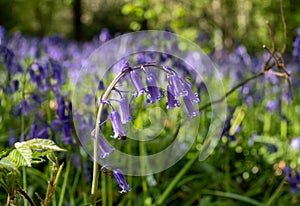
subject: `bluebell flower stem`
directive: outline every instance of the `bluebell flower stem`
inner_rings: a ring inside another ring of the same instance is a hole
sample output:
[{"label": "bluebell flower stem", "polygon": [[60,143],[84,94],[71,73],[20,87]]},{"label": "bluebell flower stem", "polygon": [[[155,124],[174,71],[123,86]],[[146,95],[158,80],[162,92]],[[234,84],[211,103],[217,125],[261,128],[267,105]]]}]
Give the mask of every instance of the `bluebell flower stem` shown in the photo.
[{"label": "bluebell flower stem", "polygon": [[173,72],[175,72],[170,69],[168,69],[164,67],[153,64],[145,64],[141,65],[138,65],[134,67],[129,67],[123,70],[117,74],[105,91],[102,97],[101,98],[100,104],[98,110],[96,122],[95,132],[94,145],[94,152],[93,157],[94,155],[93,162],[93,172],[91,194],[91,205],[96,206],[97,192],[99,175],[98,154],[99,150],[98,147],[99,135],[101,120],[102,113],[104,106],[105,102],[116,85],[123,76],[132,70],[140,69],[143,67],[155,67],[164,71],[168,73]]}]

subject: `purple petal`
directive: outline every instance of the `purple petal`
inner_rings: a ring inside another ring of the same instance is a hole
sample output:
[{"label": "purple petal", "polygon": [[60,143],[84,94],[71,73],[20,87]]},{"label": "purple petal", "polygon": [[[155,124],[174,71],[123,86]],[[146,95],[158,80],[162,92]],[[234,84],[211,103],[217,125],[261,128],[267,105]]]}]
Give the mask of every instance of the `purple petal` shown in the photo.
[{"label": "purple petal", "polygon": [[199,111],[195,111],[197,110],[195,109],[193,104],[188,97],[189,96],[183,96],[183,100],[185,104],[188,114],[189,117],[194,117],[198,115],[199,115]]},{"label": "purple petal", "polygon": [[110,118],[112,123],[114,134],[115,132],[114,136],[111,137],[113,138],[117,138],[121,136],[126,136],[126,135],[121,122],[121,118],[118,111],[116,110],[112,110],[110,114]]},{"label": "purple petal", "polygon": [[173,84],[169,84],[167,87],[167,97],[168,101],[166,105],[167,105],[167,109],[171,109],[172,108],[178,107],[180,106],[180,102],[176,99],[174,93],[175,93],[174,89],[174,85]]},{"label": "purple petal", "polygon": [[146,78],[146,82],[148,89],[148,99],[149,103],[155,103],[156,101],[161,99],[162,95],[158,87],[157,88],[156,80],[154,74],[150,73],[148,74],[147,74]]},{"label": "purple petal", "polygon": [[130,75],[132,83],[136,91],[136,96],[137,96],[144,93],[145,92],[145,88],[143,84],[141,76],[139,75],[137,71],[133,70],[131,72],[130,70]]},{"label": "purple petal", "polygon": [[189,94],[188,93],[185,89],[183,83],[182,85],[182,80],[179,78],[177,74],[173,74],[169,76],[169,80],[171,81],[174,86],[175,97],[177,98],[181,96],[185,96]]},{"label": "purple petal", "polygon": [[113,169],[113,174],[120,187],[122,190],[119,192],[122,194],[126,193],[131,190],[131,189],[127,183],[124,177],[123,172],[119,169],[115,169],[114,171]]},{"label": "purple petal", "polygon": [[130,111],[128,102],[126,98],[121,98],[120,101],[120,106],[121,120],[122,124],[126,124],[128,121],[132,120],[132,118],[130,114]]}]

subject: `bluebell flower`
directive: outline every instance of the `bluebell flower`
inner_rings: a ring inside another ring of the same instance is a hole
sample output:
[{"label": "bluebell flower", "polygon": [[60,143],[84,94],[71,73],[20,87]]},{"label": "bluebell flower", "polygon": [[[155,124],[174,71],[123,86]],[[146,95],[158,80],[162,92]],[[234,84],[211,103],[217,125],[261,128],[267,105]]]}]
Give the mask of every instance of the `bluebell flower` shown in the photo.
[{"label": "bluebell flower", "polygon": [[200,114],[200,112],[196,110],[193,104],[189,98],[187,97],[189,96],[183,96],[183,100],[187,110],[189,118],[190,117],[194,117]]},{"label": "bluebell flower", "polygon": [[30,112],[30,108],[27,101],[26,100],[22,100],[21,103],[22,112],[26,117]]},{"label": "bluebell flower", "polygon": [[37,133],[37,137],[40,138],[48,139],[49,138],[48,125],[46,124],[44,124],[41,130]]},{"label": "bluebell flower", "polygon": [[73,145],[74,143],[71,135],[73,130],[73,126],[71,120],[68,119],[63,122],[62,135],[62,142],[63,140],[64,144],[69,145]]},{"label": "bluebell flower", "polygon": [[267,103],[266,107],[268,111],[269,110],[271,112],[273,112],[277,110],[279,108],[280,104],[279,100],[269,100]]},{"label": "bluebell flower", "polygon": [[59,118],[60,121],[61,119],[61,121],[65,120],[66,117],[65,112],[66,107],[65,106],[65,102],[63,97],[61,96],[59,96],[57,100],[57,112],[56,112]]},{"label": "bluebell flower", "polygon": [[102,80],[100,80],[98,84],[97,90],[99,91],[100,90],[104,90],[105,89],[104,84]]},{"label": "bluebell flower", "polygon": [[12,84],[13,82],[13,89],[15,92],[19,90],[19,81],[17,80],[13,80]]},{"label": "bluebell flower", "polygon": [[119,185],[119,186],[122,190],[119,192],[122,194],[126,193],[131,190],[131,189],[127,183],[124,177],[123,172],[119,169],[114,169],[113,172],[113,174],[116,180]]},{"label": "bluebell flower", "polygon": [[146,91],[144,86],[142,80],[141,76],[139,75],[137,71],[133,70],[129,72],[131,73],[130,74],[131,80],[136,92],[136,96],[137,96],[144,93]]},{"label": "bluebell flower", "polygon": [[188,93],[184,87],[184,86],[181,79],[179,78],[177,74],[173,74],[169,76],[168,80],[173,84],[174,88],[174,92],[175,98],[177,98],[181,96],[186,96]]},{"label": "bluebell flower", "polygon": [[118,138],[126,136],[125,131],[122,125],[121,118],[118,111],[116,110],[112,110],[110,113],[110,118],[112,123],[114,134],[114,135],[110,137],[114,138]]},{"label": "bluebell flower", "polygon": [[[98,138],[99,140],[98,144],[99,152],[98,154],[99,158],[103,159],[103,158],[107,157],[110,153],[114,151],[115,149],[111,147],[101,134],[99,132],[99,138]],[[95,135],[95,129],[91,132],[91,135],[94,139]]]},{"label": "bluebell flower", "polygon": [[99,34],[99,39],[101,43],[105,43],[105,42],[109,41],[110,37],[111,39],[109,31],[107,28],[103,28],[105,29],[102,29],[100,35]]},{"label": "bluebell flower", "polygon": [[126,98],[121,98],[119,103],[120,107],[121,120],[122,124],[126,124],[128,121],[132,120],[132,118],[130,114],[130,111],[128,102]]},{"label": "bluebell flower", "polygon": [[286,178],[286,179],[290,186],[290,191],[293,195],[294,194],[299,191],[300,179],[300,173],[298,171],[294,171],[288,166],[286,166],[283,171],[284,171]]},{"label": "bluebell flower", "polygon": [[15,144],[16,140],[16,137],[13,131],[11,130],[10,129],[10,134],[8,142],[9,143],[9,147],[11,147]]},{"label": "bluebell flower", "polygon": [[187,96],[191,102],[195,103],[199,103],[200,101],[199,97],[198,99],[198,94],[193,92],[192,87],[191,85],[184,81],[183,82],[183,86],[185,91],[187,91]]},{"label": "bluebell flower", "polygon": [[37,94],[36,93],[32,93],[31,98],[35,101],[40,104],[42,103],[41,97]]},{"label": "bluebell flower", "polygon": [[31,129],[29,135],[29,139],[32,139],[37,137],[37,125],[36,124],[32,124],[31,127]]},{"label": "bluebell flower", "polygon": [[148,92],[148,102],[150,103],[154,103],[158,100],[160,100],[163,96],[158,87],[157,86],[155,77],[153,73],[148,73],[146,76],[146,81]]},{"label": "bluebell flower", "polygon": [[290,144],[291,148],[296,149],[294,150],[299,150],[300,148],[300,137],[296,137],[292,139]]},{"label": "bluebell flower", "polygon": [[167,104],[166,102],[167,109],[176,108],[174,107],[179,107],[180,105],[180,103],[175,97],[174,85],[173,84],[169,84],[167,87]]}]

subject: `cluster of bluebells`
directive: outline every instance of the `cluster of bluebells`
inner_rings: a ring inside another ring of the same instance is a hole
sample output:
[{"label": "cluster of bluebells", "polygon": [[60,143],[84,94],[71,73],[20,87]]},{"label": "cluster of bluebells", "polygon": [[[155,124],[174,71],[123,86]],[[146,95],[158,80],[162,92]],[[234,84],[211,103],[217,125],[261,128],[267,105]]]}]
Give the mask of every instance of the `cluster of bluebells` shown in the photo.
[{"label": "cluster of bluebells", "polygon": [[[87,56],[102,44],[110,39],[109,31],[103,30],[99,36],[88,42],[82,43],[74,42],[67,39],[60,35],[46,36],[42,38],[30,37],[25,37],[19,32],[10,35],[4,28],[0,26],[0,71],[2,79],[0,82],[0,93],[4,94],[4,98],[0,98],[0,108],[4,105],[9,105],[2,109],[10,115],[3,115],[10,120],[4,119],[0,129],[7,131],[8,141],[9,146],[13,146],[15,142],[22,141],[34,138],[50,138],[65,145],[75,145],[73,121],[72,116],[72,103],[69,99],[69,94],[65,92],[66,83],[71,79],[79,73],[81,66],[85,63]],[[24,119],[23,130],[20,124],[20,119]],[[14,100],[14,105],[9,102]],[[85,171],[88,172],[86,165]]]},{"label": "cluster of bluebells", "polygon": [[[167,99],[166,108],[169,110],[176,107],[180,107],[181,104],[184,104],[189,118],[199,115],[199,111],[195,108],[195,104],[200,102],[198,94],[193,92],[191,85],[182,78],[171,68],[167,66],[160,66],[152,64],[143,64],[133,67],[127,66],[122,69],[124,75],[128,74],[135,91],[131,93],[136,97],[145,94],[147,97],[147,103],[153,104],[165,97],[165,90]],[[133,119],[130,113],[130,106],[127,99],[120,94],[120,99],[118,100],[119,106],[119,110],[114,108],[110,111],[109,117],[111,122],[114,134],[110,137],[114,139],[126,140],[126,132],[123,126]],[[157,84],[158,81],[154,72],[147,68],[148,66],[154,69],[154,68],[163,70],[166,74],[166,79],[168,84],[166,89],[162,89]],[[102,136],[100,135],[98,145],[100,150],[99,155],[100,158],[106,158],[108,155],[115,150],[109,146]],[[125,178],[124,178],[120,169],[114,169],[113,174],[122,190],[121,193],[127,192],[130,188],[126,182]],[[101,104],[106,104],[110,105],[110,99],[106,100],[101,100]],[[142,71],[145,75],[145,81],[140,75],[139,71]],[[95,134],[95,129],[92,133],[93,138]],[[114,90],[118,91],[115,87]]]}]

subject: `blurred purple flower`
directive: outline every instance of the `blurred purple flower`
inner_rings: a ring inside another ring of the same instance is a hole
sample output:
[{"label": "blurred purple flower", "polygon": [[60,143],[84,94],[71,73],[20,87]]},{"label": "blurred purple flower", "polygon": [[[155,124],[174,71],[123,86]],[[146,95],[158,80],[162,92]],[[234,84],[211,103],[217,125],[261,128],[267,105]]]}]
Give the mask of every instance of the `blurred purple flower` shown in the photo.
[{"label": "blurred purple flower", "polygon": [[300,137],[296,137],[292,139],[290,144],[291,148],[296,149],[294,150],[299,150],[300,148]]},{"label": "blurred purple flower", "polygon": [[288,166],[287,165],[284,169],[284,173],[286,177],[286,179],[290,186],[290,191],[293,195],[294,194],[299,191],[299,187],[298,186],[300,183],[300,173],[298,171],[294,171]]},{"label": "blurred purple flower", "polygon": [[32,139],[37,137],[37,125],[36,124],[32,124],[31,127],[31,129],[29,135],[29,139]]},{"label": "blurred purple flower", "polygon": [[22,100],[21,103],[22,112],[25,116],[29,115],[30,111],[30,108],[27,101],[26,100]]},{"label": "blurred purple flower", "polygon": [[269,100],[267,103],[266,107],[268,111],[273,112],[277,110],[279,108],[280,104],[279,100]]},{"label": "blurred purple flower", "polygon": [[13,82],[13,89],[15,92],[19,90],[19,81],[17,80],[13,80],[12,84]]}]

